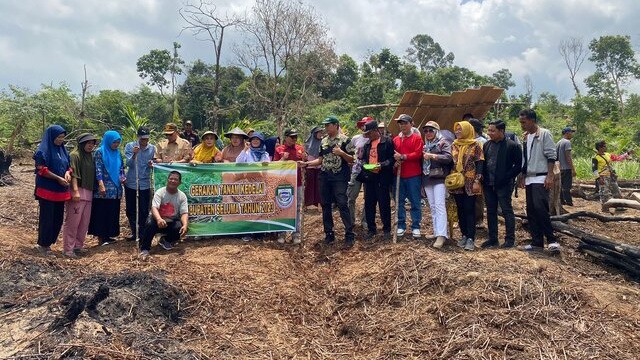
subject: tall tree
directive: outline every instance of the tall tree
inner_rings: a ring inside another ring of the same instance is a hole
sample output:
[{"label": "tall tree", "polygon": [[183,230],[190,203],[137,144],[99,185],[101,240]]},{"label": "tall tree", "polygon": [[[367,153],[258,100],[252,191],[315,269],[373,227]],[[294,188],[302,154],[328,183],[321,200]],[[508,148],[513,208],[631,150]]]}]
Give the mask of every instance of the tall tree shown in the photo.
[{"label": "tall tree", "polygon": [[512,76],[511,72],[507,69],[503,68],[492,74],[489,80],[496,86],[500,87],[506,90],[516,85],[514,81],[512,80]]},{"label": "tall tree", "polygon": [[410,42],[411,47],[406,50],[406,57],[408,61],[419,64],[421,70],[431,72],[439,68],[443,68],[451,66],[455,58],[454,54],[452,52],[446,53],[439,43],[436,42],[431,36],[424,34],[420,34],[413,37]]},{"label": "tall tree", "polygon": [[221,80],[221,57],[225,32],[229,28],[242,24],[244,20],[241,16],[234,14],[227,14],[223,16],[218,14],[216,5],[211,1],[200,0],[196,2],[187,2],[184,7],[179,10],[179,13],[187,25],[182,29],[191,31],[195,37],[202,40],[209,41],[213,44],[214,52],[214,83],[212,99],[208,113],[210,116],[210,126],[217,132],[219,124],[219,110],[218,96]]},{"label": "tall tree", "polygon": [[580,96],[580,91],[576,81],[576,77],[587,55],[587,50],[584,46],[582,39],[578,38],[572,37],[566,40],[562,40],[559,45],[559,51],[569,72],[571,81],[575,91],[576,96]]},{"label": "tall tree", "polygon": [[588,46],[591,53],[589,60],[595,63],[596,69],[594,75],[603,79],[610,80],[615,89],[616,95],[620,110],[620,114],[624,116],[623,86],[627,84],[630,79],[635,78],[640,78],[640,66],[635,58],[635,54],[631,46],[630,36],[625,36],[618,35],[614,36],[602,36],[598,39],[593,39]]},{"label": "tall tree", "polygon": [[142,79],[146,79],[148,84],[157,88],[164,97],[164,89],[168,87],[170,81],[166,79],[166,75],[172,70],[172,66],[173,60],[170,52],[167,50],[152,49],[149,53],[144,55],[139,58],[136,64],[139,75]]},{"label": "tall tree", "polygon": [[173,44],[173,53],[172,60],[170,68],[171,78],[172,91],[173,103],[173,121],[176,122],[179,120],[177,95],[175,96],[177,84],[177,76],[182,74],[182,65],[184,65],[184,60],[178,55],[178,49],[182,47],[179,43],[175,42]]},{"label": "tall tree", "polygon": [[257,0],[252,10],[252,15],[244,28],[248,35],[243,46],[236,48],[240,64],[248,69],[252,75],[252,88],[256,101],[264,102],[268,107],[277,124],[279,134],[282,134],[289,112],[300,108],[293,103],[304,100],[306,96],[314,95],[317,78],[304,76],[304,83],[295,83],[296,77],[290,71],[290,67],[301,60],[304,55],[315,53],[317,60],[334,61],[333,44],[328,38],[328,29],[321,21],[319,16],[313,8],[295,0]]},{"label": "tall tree", "polygon": [[336,69],[331,79],[329,87],[323,95],[323,96],[332,100],[340,99],[346,96],[348,89],[358,80],[358,66],[354,59],[346,54],[344,54],[339,57]]}]

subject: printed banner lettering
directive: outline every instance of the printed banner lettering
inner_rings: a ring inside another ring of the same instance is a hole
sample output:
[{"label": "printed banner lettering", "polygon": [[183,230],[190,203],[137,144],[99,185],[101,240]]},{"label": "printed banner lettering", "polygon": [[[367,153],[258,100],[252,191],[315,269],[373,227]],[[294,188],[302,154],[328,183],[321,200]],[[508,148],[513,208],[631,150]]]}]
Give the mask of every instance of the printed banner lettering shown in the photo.
[{"label": "printed banner lettering", "polygon": [[186,164],[154,164],[154,181],[155,189],[165,186],[169,173],[175,170],[181,172],[182,180],[179,189],[187,195],[189,212],[189,236],[199,236],[258,233],[286,231],[295,231],[297,224],[296,215],[297,209],[296,178],[297,164],[292,161],[263,163],[223,163],[190,165]]}]

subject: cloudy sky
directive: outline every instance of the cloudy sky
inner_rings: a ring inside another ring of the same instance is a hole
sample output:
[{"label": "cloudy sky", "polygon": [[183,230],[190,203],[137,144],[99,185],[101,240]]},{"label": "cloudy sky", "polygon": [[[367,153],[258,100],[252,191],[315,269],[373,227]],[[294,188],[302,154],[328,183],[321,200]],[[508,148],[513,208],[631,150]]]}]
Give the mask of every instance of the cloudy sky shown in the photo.
[{"label": "cloudy sky", "polygon": [[[455,64],[488,75],[502,68],[509,68],[518,86],[508,93],[523,93],[524,77],[528,75],[532,81],[535,95],[546,90],[554,93],[563,101],[568,101],[573,94],[566,67],[558,52],[559,41],[572,37],[581,37],[587,44],[591,39],[604,35],[630,35],[636,52],[640,43],[640,31],[635,24],[640,13],[640,1],[632,0],[324,0],[310,2],[328,26],[338,54],[347,53],[360,63],[371,53],[389,47],[395,54],[404,55],[410,40],[416,34],[429,34],[447,50],[455,54]],[[178,13],[183,4],[182,0],[2,0],[0,4],[0,90],[11,84],[35,90],[42,84],[66,82],[78,93],[83,79],[83,65],[86,65],[92,93],[104,89],[133,90],[143,82],[137,75],[135,64],[138,58],[153,49],[170,49],[174,40],[182,44],[181,55],[189,63],[199,58],[212,63],[213,51],[210,43],[195,40],[189,32],[180,32],[184,24]],[[253,4],[251,0],[215,1],[221,13],[248,11]],[[226,63],[233,63],[232,43],[239,40],[239,33],[230,33],[225,45],[223,58]],[[584,77],[592,71],[591,65],[586,62],[578,76]],[[640,88],[637,84],[632,84],[632,89]]]}]

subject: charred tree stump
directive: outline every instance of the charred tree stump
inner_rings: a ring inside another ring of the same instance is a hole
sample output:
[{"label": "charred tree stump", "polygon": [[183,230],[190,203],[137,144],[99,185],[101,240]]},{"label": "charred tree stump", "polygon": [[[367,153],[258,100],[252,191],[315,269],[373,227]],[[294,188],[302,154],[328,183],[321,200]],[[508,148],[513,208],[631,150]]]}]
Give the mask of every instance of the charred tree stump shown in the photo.
[{"label": "charred tree stump", "polygon": [[11,174],[9,170],[12,162],[12,158],[10,154],[5,154],[4,151],[0,150],[0,186],[11,185],[14,183],[14,178]]}]

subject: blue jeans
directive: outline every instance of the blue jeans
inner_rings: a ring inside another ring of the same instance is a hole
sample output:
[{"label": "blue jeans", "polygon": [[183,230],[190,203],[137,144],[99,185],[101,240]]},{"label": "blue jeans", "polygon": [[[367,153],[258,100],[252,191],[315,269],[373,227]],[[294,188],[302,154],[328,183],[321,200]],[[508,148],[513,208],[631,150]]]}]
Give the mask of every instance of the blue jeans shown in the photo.
[{"label": "blue jeans", "polygon": [[422,214],[421,209],[421,175],[400,179],[399,196],[399,201],[396,205],[398,212],[398,229],[406,229],[406,220],[405,199],[408,198],[411,205],[410,212],[412,221],[411,228],[414,229],[420,229],[421,217]]}]

